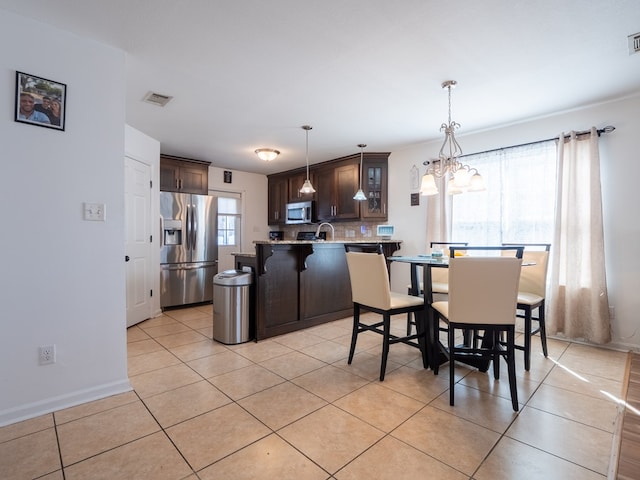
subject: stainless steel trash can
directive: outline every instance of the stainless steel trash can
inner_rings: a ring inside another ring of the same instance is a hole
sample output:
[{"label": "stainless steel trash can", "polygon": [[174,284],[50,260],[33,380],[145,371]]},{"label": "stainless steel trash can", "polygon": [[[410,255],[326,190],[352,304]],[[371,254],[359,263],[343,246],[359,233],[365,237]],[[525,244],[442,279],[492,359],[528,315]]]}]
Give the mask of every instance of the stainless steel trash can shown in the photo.
[{"label": "stainless steel trash can", "polygon": [[236,344],[249,341],[250,328],[249,319],[250,295],[250,286],[252,282],[252,273],[239,270],[226,270],[214,276],[213,285],[213,340],[226,344]]}]

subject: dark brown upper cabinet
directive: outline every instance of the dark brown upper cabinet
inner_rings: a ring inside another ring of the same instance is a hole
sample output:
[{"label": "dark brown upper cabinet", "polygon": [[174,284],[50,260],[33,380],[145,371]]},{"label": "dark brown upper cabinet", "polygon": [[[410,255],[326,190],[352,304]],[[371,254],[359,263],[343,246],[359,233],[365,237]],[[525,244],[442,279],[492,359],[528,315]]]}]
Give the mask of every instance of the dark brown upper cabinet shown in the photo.
[{"label": "dark brown upper cabinet", "polygon": [[208,194],[208,170],[210,162],[186,159],[179,157],[160,155],[160,190],[187,193],[204,194]]}]

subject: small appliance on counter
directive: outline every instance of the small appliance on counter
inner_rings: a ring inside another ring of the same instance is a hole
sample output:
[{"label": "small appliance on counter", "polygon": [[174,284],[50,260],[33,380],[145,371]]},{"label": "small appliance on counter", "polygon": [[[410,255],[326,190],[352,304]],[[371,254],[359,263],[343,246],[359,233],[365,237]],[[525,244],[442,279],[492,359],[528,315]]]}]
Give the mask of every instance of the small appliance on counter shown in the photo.
[{"label": "small appliance on counter", "polygon": [[315,231],[301,231],[297,233],[296,240],[305,241],[326,240],[326,236],[327,232],[325,231],[319,232],[318,238]]},{"label": "small appliance on counter", "polygon": [[394,232],[394,226],[392,225],[377,225],[377,233],[376,231],[377,236],[389,237],[393,236]]},{"label": "small appliance on counter", "polygon": [[270,231],[269,234],[269,240],[273,240],[271,241],[278,240],[283,240],[284,238],[284,232],[282,231]]}]

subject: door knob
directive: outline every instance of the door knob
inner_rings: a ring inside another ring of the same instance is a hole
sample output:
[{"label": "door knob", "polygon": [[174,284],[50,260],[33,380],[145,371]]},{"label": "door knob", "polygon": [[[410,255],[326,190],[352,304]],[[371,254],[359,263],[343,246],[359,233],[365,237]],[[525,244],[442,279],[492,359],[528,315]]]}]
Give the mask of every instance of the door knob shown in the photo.
[{"label": "door knob", "polygon": [[131,259],[130,258],[127,254],[125,257],[125,262],[127,262]]}]

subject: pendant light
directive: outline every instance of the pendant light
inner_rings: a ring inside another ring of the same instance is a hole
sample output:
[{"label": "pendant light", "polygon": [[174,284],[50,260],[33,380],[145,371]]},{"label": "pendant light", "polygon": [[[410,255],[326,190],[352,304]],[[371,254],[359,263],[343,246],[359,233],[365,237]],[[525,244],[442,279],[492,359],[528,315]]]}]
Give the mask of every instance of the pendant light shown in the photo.
[{"label": "pendant light", "polygon": [[313,187],[310,181],[309,176],[309,170],[308,147],[308,134],[312,127],[308,125],[303,125],[305,126],[300,127],[306,131],[306,179],[302,187],[299,192],[303,194],[309,194],[317,192]]},{"label": "pendant light", "polygon": [[355,195],[354,195],[353,199],[359,201],[363,201],[367,199],[362,189],[363,166],[363,149],[368,145],[364,144],[358,144],[361,150],[360,161],[360,173],[359,178],[360,180],[359,184],[359,188]]}]

